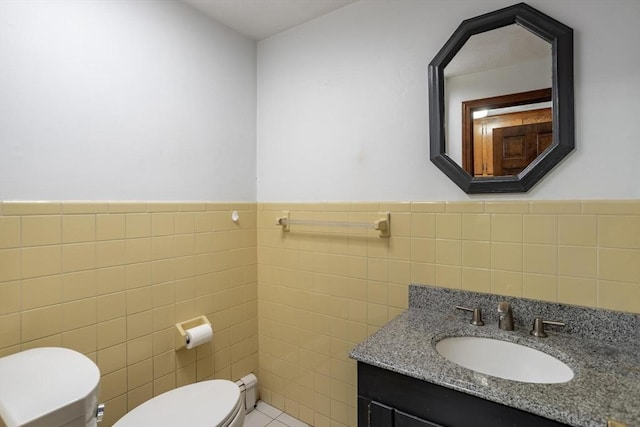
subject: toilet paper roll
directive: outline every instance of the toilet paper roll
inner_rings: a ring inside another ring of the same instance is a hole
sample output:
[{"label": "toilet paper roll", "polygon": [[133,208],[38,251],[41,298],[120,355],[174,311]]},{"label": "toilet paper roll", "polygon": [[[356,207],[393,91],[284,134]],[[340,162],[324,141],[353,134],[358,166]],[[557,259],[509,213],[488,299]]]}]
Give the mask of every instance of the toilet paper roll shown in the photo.
[{"label": "toilet paper roll", "polygon": [[257,383],[257,377],[253,374],[251,373],[243,377],[239,380],[246,386],[247,389],[252,387],[256,385]]},{"label": "toilet paper roll", "polygon": [[185,339],[186,343],[186,348],[191,349],[195,347],[205,343],[211,341],[213,333],[211,325],[207,324],[204,324],[185,330],[186,335]]}]

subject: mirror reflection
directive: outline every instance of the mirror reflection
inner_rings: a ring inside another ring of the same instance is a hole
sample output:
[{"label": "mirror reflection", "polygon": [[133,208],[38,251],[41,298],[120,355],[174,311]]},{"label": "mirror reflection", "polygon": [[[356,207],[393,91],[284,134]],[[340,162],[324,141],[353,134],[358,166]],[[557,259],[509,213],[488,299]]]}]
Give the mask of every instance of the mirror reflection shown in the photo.
[{"label": "mirror reflection", "polygon": [[[429,111],[430,161],[467,194],[527,192],[563,160],[575,147],[573,77],[573,29],[524,3],[518,4],[464,20],[458,27],[429,64]],[[474,123],[473,114],[486,110],[487,115],[484,120]],[[486,118],[516,113],[521,114],[515,125],[510,119],[514,117]],[[522,111],[490,112],[495,109],[515,106]],[[484,140],[473,132],[491,136]],[[549,111],[553,120],[548,121]]]},{"label": "mirror reflection", "polygon": [[517,24],[512,24],[471,36],[444,69],[445,137],[446,154],[470,175],[479,178],[519,174],[553,143],[552,101],[552,51],[550,43]]}]

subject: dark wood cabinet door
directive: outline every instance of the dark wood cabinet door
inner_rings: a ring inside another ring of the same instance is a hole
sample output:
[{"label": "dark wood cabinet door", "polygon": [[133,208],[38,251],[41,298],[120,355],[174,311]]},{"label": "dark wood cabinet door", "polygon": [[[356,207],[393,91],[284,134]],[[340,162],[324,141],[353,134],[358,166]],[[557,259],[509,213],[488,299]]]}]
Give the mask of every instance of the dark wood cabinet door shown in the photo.
[{"label": "dark wood cabinet door", "polygon": [[431,422],[393,408],[387,405],[374,401],[370,401],[368,404],[368,408],[367,427],[443,427],[442,425]]},{"label": "dark wood cabinet door", "polygon": [[394,427],[394,409],[388,406],[375,401],[371,401],[368,406],[369,407],[368,422],[368,427]]},{"label": "dark wood cabinet door", "polygon": [[394,427],[443,427],[442,425],[427,421],[412,415],[404,413],[400,411],[396,411],[394,415],[394,420],[395,422]]},{"label": "dark wood cabinet door", "polygon": [[568,427],[565,424],[497,403],[479,398],[474,396],[366,364],[358,361],[358,427],[517,427]]}]

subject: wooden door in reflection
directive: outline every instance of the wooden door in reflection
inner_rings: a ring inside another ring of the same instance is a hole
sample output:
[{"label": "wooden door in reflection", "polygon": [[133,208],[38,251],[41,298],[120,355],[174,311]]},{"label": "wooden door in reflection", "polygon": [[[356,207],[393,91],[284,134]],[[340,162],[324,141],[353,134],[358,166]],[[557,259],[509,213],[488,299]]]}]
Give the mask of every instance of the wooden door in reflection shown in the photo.
[{"label": "wooden door in reflection", "polygon": [[473,120],[473,168],[474,176],[491,176],[508,175],[512,173],[497,172],[494,168],[494,132],[496,129],[524,125],[547,123],[550,127],[552,123],[552,112],[551,108],[545,108],[511,113],[502,114]]},{"label": "wooden door in reflection", "polygon": [[553,141],[552,134],[552,123],[549,122],[498,128],[493,128],[493,172],[495,176],[510,175],[516,175],[521,172],[534,160],[551,145]]}]

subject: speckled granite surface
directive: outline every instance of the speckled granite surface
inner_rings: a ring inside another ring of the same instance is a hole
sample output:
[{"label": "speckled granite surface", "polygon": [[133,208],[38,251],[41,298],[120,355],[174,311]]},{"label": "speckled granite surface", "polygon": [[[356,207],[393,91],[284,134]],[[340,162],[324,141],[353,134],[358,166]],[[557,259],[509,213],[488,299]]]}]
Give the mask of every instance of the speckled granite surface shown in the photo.
[{"label": "speckled granite surface", "polygon": [[[591,309],[483,294],[412,285],[410,290],[409,309],[353,349],[349,355],[356,360],[523,410],[574,426],[602,427],[607,425],[607,418],[625,422],[629,427],[640,426],[640,316],[602,310]],[[434,343],[447,336],[481,336],[519,343],[548,353],[563,361],[573,369],[575,376],[570,382],[558,384],[533,384],[507,380],[475,372],[448,361],[436,352]],[[564,330],[548,326],[548,338],[536,338],[529,335],[533,318],[539,315],[550,320],[558,320],[568,323]],[[497,303],[503,300],[510,301],[514,310],[515,331],[501,331],[497,325]],[[455,304],[482,308],[486,325],[478,328],[469,324],[470,314],[454,309]]]}]

